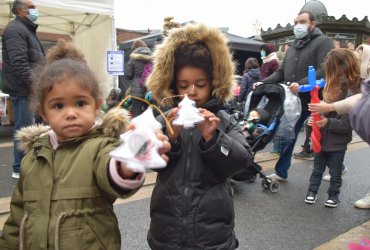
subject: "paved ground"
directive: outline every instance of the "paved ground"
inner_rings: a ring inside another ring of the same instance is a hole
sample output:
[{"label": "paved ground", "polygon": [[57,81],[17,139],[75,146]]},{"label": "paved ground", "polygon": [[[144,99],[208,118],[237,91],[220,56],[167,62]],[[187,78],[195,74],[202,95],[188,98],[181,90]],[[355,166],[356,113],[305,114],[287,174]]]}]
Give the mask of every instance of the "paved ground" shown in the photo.
[{"label": "paved ground", "polygon": [[[314,249],[318,250],[347,249],[348,242],[354,241],[358,242],[363,238],[370,238],[370,209],[357,209],[353,207],[353,203],[370,191],[370,184],[369,180],[370,172],[369,164],[370,160],[370,149],[368,145],[360,141],[355,137],[354,143],[351,144],[346,156],[345,162],[351,171],[344,176],[341,197],[341,203],[338,208],[332,209],[324,207],[324,203],[327,197],[326,192],[329,183],[323,182],[319,194],[317,204],[311,205],[305,204],[303,200],[307,190],[309,176],[311,172],[312,161],[294,161],[290,171],[289,181],[281,186],[281,190],[275,194],[262,190],[260,177],[253,183],[238,183],[234,199],[236,215],[235,222],[235,228],[240,244],[240,249],[258,250],[263,249],[279,250],[283,249],[296,250]],[[117,201],[115,207],[122,235],[122,249],[135,249],[142,250],[149,249],[146,242],[146,233],[149,226],[149,208],[151,191],[155,180],[155,173],[149,173],[147,179],[146,186],[130,199]],[[0,165],[7,165],[0,168],[0,231],[6,215],[1,216],[1,204],[8,206],[9,202],[9,197],[17,181],[9,178],[11,171],[12,152],[11,143],[11,127],[0,127]],[[275,161],[270,153],[264,153],[270,149],[266,148],[265,152],[260,152],[256,157],[256,161],[266,161],[261,164],[268,174],[272,171]],[[302,142],[302,132],[298,142]]]}]

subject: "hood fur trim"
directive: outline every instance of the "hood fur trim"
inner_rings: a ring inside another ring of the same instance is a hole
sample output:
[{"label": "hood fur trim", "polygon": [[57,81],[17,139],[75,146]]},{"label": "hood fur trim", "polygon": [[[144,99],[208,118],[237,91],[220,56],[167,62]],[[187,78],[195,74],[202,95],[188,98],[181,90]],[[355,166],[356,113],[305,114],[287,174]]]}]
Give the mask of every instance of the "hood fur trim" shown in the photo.
[{"label": "hood fur trim", "polygon": [[[125,132],[130,121],[130,117],[129,112],[125,109],[121,109],[113,108],[106,113],[101,121],[96,121],[99,124],[98,128],[103,127],[103,134],[110,137],[119,138],[119,135]],[[51,130],[50,126],[42,125],[38,124],[27,127],[25,127],[17,131],[16,138],[19,142],[18,147],[21,151],[28,153],[32,148],[37,139],[44,136],[48,134]]]},{"label": "hood fur trim", "polygon": [[[213,94],[219,102],[225,103],[233,98],[233,94],[232,89],[234,85],[234,76],[235,66],[227,44],[227,39],[219,29],[210,27],[203,24],[189,24],[181,28],[172,29],[169,33],[169,36],[165,38],[164,42],[156,47],[154,54],[154,61],[153,70],[147,80],[147,88],[152,92],[155,99],[159,103],[166,97],[173,96],[175,90],[171,89],[170,88],[174,75],[174,53],[178,46],[182,44],[193,44],[197,42],[204,42],[210,51],[212,56],[213,66],[214,71],[213,74]],[[168,105],[172,105],[172,101],[170,97],[169,99]]]},{"label": "hood fur trim", "polygon": [[143,61],[148,62],[152,61],[152,57],[153,56],[144,54],[136,53],[131,53],[130,55],[130,59]]}]

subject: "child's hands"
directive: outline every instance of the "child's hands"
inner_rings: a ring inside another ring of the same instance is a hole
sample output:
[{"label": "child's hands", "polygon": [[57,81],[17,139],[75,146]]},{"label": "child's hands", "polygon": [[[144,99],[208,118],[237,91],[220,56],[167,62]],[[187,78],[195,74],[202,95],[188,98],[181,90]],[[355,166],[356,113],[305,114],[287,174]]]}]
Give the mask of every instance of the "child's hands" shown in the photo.
[{"label": "child's hands", "polygon": [[158,152],[162,159],[164,159],[167,163],[169,159],[167,155],[165,155],[171,148],[171,146],[169,142],[169,138],[160,131],[156,132],[157,139],[161,141],[163,145],[161,148],[159,148]]},{"label": "child's hands", "polygon": [[308,119],[307,124],[310,126],[312,126],[314,122],[314,120],[312,116],[311,115]]},{"label": "child's hands", "polygon": [[[183,128],[182,126],[173,126],[172,129],[173,127],[174,134],[168,134],[169,140],[173,142],[175,142],[180,134]],[[170,124],[172,124],[174,120],[178,117],[179,107],[178,109],[177,107],[170,110],[167,116],[167,120],[168,119]],[[168,129],[167,127],[167,131],[171,131]]]},{"label": "child's hands", "polygon": [[199,123],[197,126],[200,131],[201,134],[207,143],[213,136],[214,136],[215,132],[219,125],[220,121],[221,120],[217,117],[211,112],[205,109],[201,108],[199,108],[200,114],[205,118],[204,122]]},{"label": "child's hands", "polygon": [[326,126],[328,121],[328,119],[324,117],[321,119],[321,120],[316,122],[316,125],[320,128],[322,128]]}]

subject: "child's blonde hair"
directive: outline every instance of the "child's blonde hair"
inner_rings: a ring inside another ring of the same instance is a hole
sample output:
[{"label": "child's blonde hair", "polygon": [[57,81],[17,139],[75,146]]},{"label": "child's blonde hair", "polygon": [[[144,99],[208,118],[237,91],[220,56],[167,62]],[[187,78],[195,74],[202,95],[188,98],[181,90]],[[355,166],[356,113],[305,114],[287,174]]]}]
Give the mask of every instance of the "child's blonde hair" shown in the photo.
[{"label": "child's blonde hair", "polygon": [[102,89],[97,79],[92,71],[87,64],[81,51],[78,50],[71,42],[67,42],[63,40],[59,40],[56,46],[49,49],[46,58],[45,64],[39,66],[33,71],[32,78],[32,89],[31,102],[33,109],[39,113],[43,113],[43,109],[42,107],[46,94],[52,90],[54,84],[59,83],[71,78],[77,78],[80,85],[90,90],[92,96],[97,101],[102,97]]},{"label": "child's blonde hair", "polygon": [[[360,92],[360,70],[358,62],[353,52],[347,49],[340,48],[331,50],[327,55],[324,62],[325,75],[326,83],[323,91],[323,95],[326,102],[334,102],[340,99],[344,98],[345,93],[348,89],[355,93]],[[344,86],[341,82],[341,77],[344,76],[348,84]]]}]

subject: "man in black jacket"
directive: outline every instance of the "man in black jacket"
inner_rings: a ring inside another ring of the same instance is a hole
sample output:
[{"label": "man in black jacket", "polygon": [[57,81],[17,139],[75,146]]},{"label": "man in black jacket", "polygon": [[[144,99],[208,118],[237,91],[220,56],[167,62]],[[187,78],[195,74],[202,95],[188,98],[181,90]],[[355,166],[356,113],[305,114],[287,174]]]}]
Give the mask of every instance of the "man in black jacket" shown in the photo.
[{"label": "man in black jacket", "polygon": [[[36,35],[36,30],[38,26],[34,23],[38,17],[38,11],[31,0],[15,0],[12,9],[12,13],[16,15],[16,18],[8,24],[4,31],[2,38],[2,44],[3,66],[2,70],[3,84],[3,92],[8,93],[13,103],[15,125],[14,131],[32,124],[34,120],[34,116],[29,107],[28,99],[31,91],[31,72],[33,67],[44,60],[44,51],[41,43]],[[23,156],[21,152],[17,149],[17,142],[14,140],[14,149],[13,178],[19,178],[20,167],[20,163]]]},{"label": "man in black jacket", "polygon": [[[322,33],[315,25],[315,17],[311,12],[305,11],[301,11],[295,19],[294,34],[296,39],[285,55],[284,60],[280,68],[271,75],[263,80],[263,83],[291,83],[288,88],[294,93],[298,93],[300,85],[304,85],[308,83],[308,67],[313,66],[316,70],[316,79],[320,79],[324,77],[324,72],[322,68],[322,64],[327,53],[334,48],[333,41]],[[282,181],[286,181],[288,177],[288,170],[291,164],[291,159],[294,148],[300,129],[307,118],[310,114],[308,110],[308,104],[310,101],[310,92],[299,92],[302,108],[302,112],[300,118],[297,122],[295,128],[295,134],[294,139],[285,138],[281,138],[280,147],[280,156],[278,161],[275,166],[276,173],[268,177]]]}]

